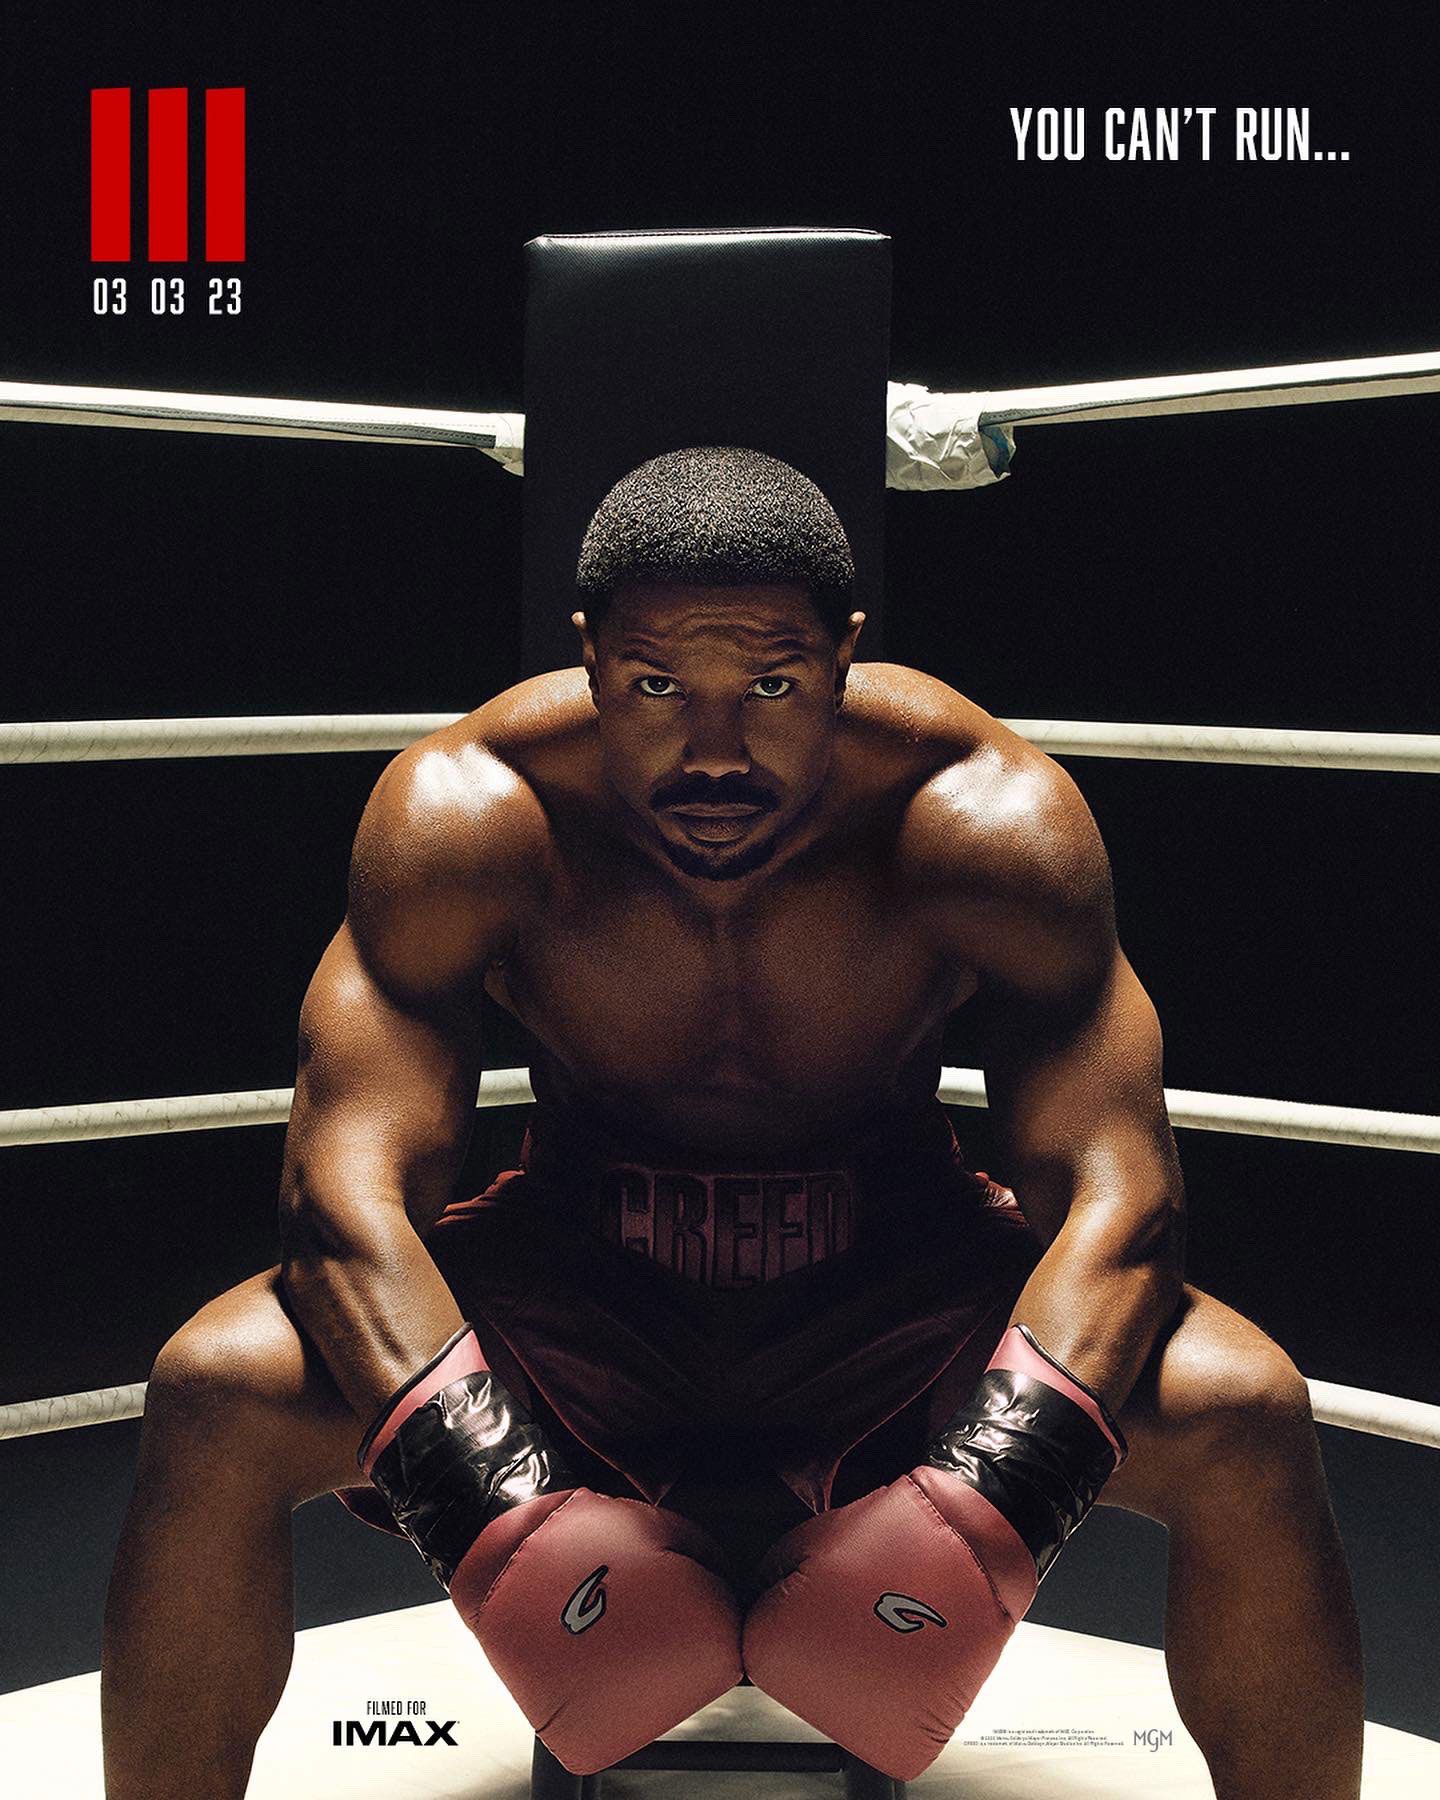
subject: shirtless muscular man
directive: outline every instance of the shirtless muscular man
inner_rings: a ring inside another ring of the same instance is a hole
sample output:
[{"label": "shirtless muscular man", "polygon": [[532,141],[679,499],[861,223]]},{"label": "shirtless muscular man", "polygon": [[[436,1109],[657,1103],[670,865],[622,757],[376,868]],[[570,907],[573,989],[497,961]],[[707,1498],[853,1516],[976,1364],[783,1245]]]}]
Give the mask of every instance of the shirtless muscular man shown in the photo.
[{"label": "shirtless muscular man", "polygon": [[[660,456],[617,483],[590,523],[578,570],[583,666],[527,680],[393,759],[358,827],[346,915],[305,995],[281,1195],[281,1262],[205,1306],[162,1347],[151,1379],[137,1482],[107,1603],[103,1696],[110,1800],[243,1795],[255,1741],[284,1688],[292,1641],[289,1512],[326,1491],[421,1549],[531,1723],[569,1769],[601,1769],[685,1718],[742,1676],[893,1777],[917,1776],[952,1734],[1065,1540],[1097,1500],[1147,1513],[1170,1529],[1167,1658],[1176,1702],[1225,1800],[1355,1800],[1363,1713],[1358,1633],[1303,1378],[1261,1329],[1183,1280],[1183,1187],[1164,1102],[1157,1014],[1117,942],[1107,857],[1087,806],[1059,766],[945,684],[902,666],[851,663],[861,627],[844,530],[811,481],[758,451],[704,448]],[[520,1018],[538,1043],[523,1164],[472,1201],[452,1197],[474,1120],[483,994]],[[959,1009],[985,1073],[1000,1183],[965,1167],[936,1094],[945,1021]]]}]

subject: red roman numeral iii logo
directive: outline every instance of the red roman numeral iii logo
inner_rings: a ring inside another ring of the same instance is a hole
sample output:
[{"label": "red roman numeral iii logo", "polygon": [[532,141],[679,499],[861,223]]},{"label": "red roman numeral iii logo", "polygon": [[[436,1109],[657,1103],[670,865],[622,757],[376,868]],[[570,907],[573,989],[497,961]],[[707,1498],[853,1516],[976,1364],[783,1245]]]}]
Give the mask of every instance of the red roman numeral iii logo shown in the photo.
[{"label": "red roman numeral iii logo", "polygon": [[[189,256],[188,88],[160,88],[147,91],[147,261],[185,262]],[[245,261],[245,88],[205,89],[204,258],[208,263]],[[91,262],[128,262],[131,258],[131,88],[91,89]]]}]

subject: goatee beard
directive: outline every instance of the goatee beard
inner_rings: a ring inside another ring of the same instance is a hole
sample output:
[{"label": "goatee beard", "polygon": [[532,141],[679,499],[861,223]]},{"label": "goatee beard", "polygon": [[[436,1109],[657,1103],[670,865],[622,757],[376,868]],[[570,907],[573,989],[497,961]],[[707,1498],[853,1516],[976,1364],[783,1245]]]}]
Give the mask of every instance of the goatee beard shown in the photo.
[{"label": "goatee beard", "polygon": [[773,836],[764,841],[737,852],[732,856],[716,860],[685,845],[677,845],[666,839],[661,840],[665,854],[683,873],[697,878],[718,881],[733,880],[761,867],[771,859],[778,840]]}]

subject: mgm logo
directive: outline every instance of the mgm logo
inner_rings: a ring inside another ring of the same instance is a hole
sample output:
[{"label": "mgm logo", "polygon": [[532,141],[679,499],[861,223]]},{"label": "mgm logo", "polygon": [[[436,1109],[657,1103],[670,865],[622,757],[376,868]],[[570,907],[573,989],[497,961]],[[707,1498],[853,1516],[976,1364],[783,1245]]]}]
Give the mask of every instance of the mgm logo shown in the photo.
[{"label": "mgm logo", "polygon": [[1144,1730],[1134,1729],[1132,1743],[1137,1746],[1143,1745],[1153,1752],[1164,1746],[1173,1746],[1173,1730],[1153,1727]]}]

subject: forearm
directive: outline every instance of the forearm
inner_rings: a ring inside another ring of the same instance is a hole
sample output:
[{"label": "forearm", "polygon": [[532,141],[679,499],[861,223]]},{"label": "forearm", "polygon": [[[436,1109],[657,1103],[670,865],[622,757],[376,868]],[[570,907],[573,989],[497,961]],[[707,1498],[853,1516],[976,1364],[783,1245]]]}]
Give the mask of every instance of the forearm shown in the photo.
[{"label": "forearm", "polygon": [[1113,1415],[1124,1405],[1162,1328],[1171,1317],[1182,1295],[1181,1221],[1178,1207],[1162,1206],[1138,1228],[1131,1208],[1098,1201],[1076,1206],[1030,1276],[1012,1312],[1009,1323],[1027,1325],[1047,1352],[1101,1396]]},{"label": "forearm", "polygon": [[389,1202],[346,1203],[310,1197],[288,1201],[282,1209],[282,1287],[297,1320],[326,1362],[340,1390],[355,1411],[360,1431],[369,1425],[381,1407],[464,1322],[456,1302],[402,1206]]}]

